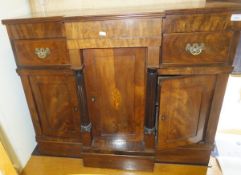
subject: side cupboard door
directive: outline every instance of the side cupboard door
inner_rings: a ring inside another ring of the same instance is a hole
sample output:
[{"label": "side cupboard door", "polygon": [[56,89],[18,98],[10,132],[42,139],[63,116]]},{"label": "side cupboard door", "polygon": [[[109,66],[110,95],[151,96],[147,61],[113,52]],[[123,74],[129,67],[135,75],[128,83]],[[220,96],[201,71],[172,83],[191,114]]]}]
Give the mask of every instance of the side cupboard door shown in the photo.
[{"label": "side cupboard door", "polygon": [[160,93],[159,106],[159,113],[158,136],[158,141],[157,146],[159,149],[174,148],[180,146],[197,143],[203,140],[205,128],[205,124],[208,118],[210,108],[215,85],[216,77],[215,75],[201,75],[199,76],[185,76],[163,77],[159,77],[159,89]]},{"label": "side cupboard door", "polygon": [[45,137],[59,138],[72,139],[80,139],[80,114],[78,98],[75,77],[71,71],[60,71],[32,71],[29,76],[30,83],[32,90],[33,97],[35,101],[39,117],[42,133],[41,135]]}]

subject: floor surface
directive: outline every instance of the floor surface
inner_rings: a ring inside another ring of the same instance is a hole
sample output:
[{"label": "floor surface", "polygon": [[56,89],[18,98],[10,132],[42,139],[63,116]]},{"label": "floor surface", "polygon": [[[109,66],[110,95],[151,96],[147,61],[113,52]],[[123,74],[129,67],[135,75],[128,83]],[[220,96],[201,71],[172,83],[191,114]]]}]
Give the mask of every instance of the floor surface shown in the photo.
[{"label": "floor surface", "polygon": [[78,175],[82,174],[95,175],[99,174],[104,175],[222,175],[216,161],[214,158],[211,158],[209,168],[202,166],[183,165],[161,164],[155,164],[154,171],[152,172],[127,171],[120,170],[108,169],[93,168],[83,167],[82,159],[67,158],[59,157],[37,156],[32,156],[27,165],[23,171],[21,175]]}]

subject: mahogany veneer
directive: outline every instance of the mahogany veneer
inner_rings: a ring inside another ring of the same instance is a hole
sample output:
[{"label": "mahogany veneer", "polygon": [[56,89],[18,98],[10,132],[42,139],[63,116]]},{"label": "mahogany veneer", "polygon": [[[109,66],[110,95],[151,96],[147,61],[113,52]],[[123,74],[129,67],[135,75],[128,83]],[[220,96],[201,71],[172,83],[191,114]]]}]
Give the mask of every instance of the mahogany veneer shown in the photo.
[{"label": "mahogany veneer", "polygon": [[153,170],[154,162],[182,163],[207,165],[212,148],[228,76],[232,69],[232,64],[240,38],[241,22],[230,22],[231,14],[236,13],[241,13],[241,5],[229,3],[211,3],[204,7],[195,9],[183,9],[169,10],[158,13],[87,16],[62,16],[2,20],[6,25],[16,58],[17,70],[21,78],[30,110],[38,144],[38,151],[42,154],[61,156],[82,157],[85,166],[98,167],[119,168],[131,170]]}]

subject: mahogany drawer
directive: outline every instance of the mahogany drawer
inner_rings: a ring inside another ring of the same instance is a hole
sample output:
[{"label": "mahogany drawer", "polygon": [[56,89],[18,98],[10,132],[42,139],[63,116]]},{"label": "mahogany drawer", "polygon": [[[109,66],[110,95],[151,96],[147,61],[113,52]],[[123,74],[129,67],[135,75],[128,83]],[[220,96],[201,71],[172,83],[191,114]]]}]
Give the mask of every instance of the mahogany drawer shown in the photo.
[{"label": "mahogany drawer", "polygon": [[221,13],[217,14],[206,14],[178,15],[167,15],[163,23],[163,32],[166,33],[173,33],[192,32],[206,32],[223,31],[231,29],[233,24],[231,21],[231,14],[225,13]]},{"label": "mahogany drawer", "polygon": [[15,39],[35,39],[54,38],[60,38],[65,36],[64,26],[63,22],[59,21],[57,22],[53,21],[55,22],[44,22],[28,23],[10,24],[8,26],[8,31],[10,38]]},{"label": "mahogany drawer", "polygon": [[229,54],[230,46],[233,34],[232,32],[217,32],[215,33],[190,33],[168,34],[164,34],[163,38],[162,51],[162,57],[161,64],[165,65],[170,65],[174,64],[176,65],[207,64],[221,64],[229,62]]},{"label": "mahogany drawer", "polygon": [[59,65],[63,65],[70,64],[66,43],[66,39],[44,39],[42,40],[15,40],[14,43],[16,55],[16,60],[18,65],[23,66],[44,66]]},{"label": "mahogany drawer", "polygon": [[72,22],[69,22],[65,23],[66,37],[69,39],[90,39],[113,38],[121,38],[146,37],[150,37],[157,36],[161,37],[162,22],[161,18],[156,18],[152,19],[129,19],[117,20],[95,21]]}]

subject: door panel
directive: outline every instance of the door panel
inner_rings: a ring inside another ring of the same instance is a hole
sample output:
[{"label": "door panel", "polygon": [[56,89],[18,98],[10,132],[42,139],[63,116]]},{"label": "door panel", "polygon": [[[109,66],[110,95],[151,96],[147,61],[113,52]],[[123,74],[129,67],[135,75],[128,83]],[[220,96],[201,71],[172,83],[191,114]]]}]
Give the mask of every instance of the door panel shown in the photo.
[{"label": "door panel", "polygon": [[57,137],[80,138],[80,114],[78,102],[77,89],[76,91],[75,77],[72,75],[67,75],[59,73],[58,74],[50,73],[46,73],[44,74],[38,74],[40,75],[35,74],[30,76],[30,81],[34,98],[36,102],[37,109],[39,114],[42,132],[44,136]]},{"label": "door panel", "polygon": [[99,138],[112,140],[121,139],[136,141],[140,141],[143,140],[144,127],[145,91],[145,66],[146,48],[122,48],[120,49],[88,49],[83,51],[84,59],[84,72],[88,105],[88,109],[93,127],[92,132],[95,139]]},{"label": "door panel", "polygon": [[210,107],[216,79],[216,75],[210,75],[206,76],[193,76],[175,77],[164,79],[160,78],[159,82],[160,94],[160,99],[159,103],[160,107],[159,114],[158,142],[158,148],[161,149],[172,147],[183,146],[189,144],[196,143],[202,141],[205,127],[205,123],[209,114],[209,107]]}]

